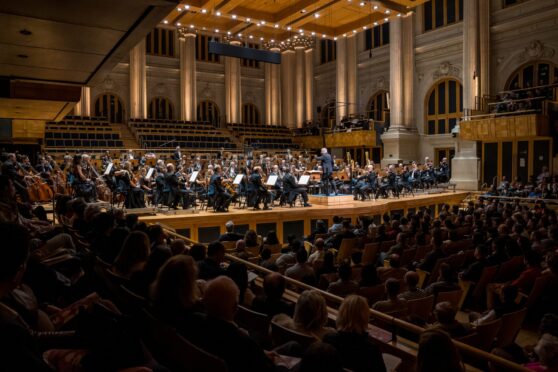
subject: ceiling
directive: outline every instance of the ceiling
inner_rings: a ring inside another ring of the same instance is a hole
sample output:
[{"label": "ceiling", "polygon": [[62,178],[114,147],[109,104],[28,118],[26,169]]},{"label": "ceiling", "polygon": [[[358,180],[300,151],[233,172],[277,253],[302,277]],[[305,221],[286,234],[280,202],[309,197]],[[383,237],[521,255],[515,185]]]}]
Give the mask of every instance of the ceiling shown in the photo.
[{"label": "ceiling", "polygon": [[308,34],[330,38],[334,38],[348,33],[360,31],[388,21],[391,18],[406,14],[414,8],[428,0],[385,0],[381,1],[337,0],[184,0],[161,21],[163,25],[182,27],[188,27],[205,32],[224,35],[228,33],[238,36],[268,41],[272,39],[283,40],[296,33]]},{"label": "ceiling", "polygon": [[86,1],[64,0],[14,0],[0,2],[0,23],[2,27],[0,34],[0,77],[14,78],[66,83],[91,84],[103,80],[105,75],[122,59],[126,57],[130,49],[154,27],[166,15],[175,8],[180,0],[102,0]]}]

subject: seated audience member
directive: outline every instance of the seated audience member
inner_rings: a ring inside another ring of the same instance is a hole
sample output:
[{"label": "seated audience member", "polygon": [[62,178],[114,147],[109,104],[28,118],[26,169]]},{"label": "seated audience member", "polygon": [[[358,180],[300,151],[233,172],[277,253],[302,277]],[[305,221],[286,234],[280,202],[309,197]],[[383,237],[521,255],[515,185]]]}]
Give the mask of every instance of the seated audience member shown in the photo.
[{"label": "seated audience member", "polygon": [[359,287],[373,287],[382,283],[378,275],[377,267],[373,264],[369,264],[362,267],[361,274],[361,279],[359,283]]},{"label": "seated audience member", "polygon": [[160,247],[155,247],[151,252],[144,267],[141,271],[137,271],[132,274],[129,285],[129,289],[139,295],[146,297],[148,296],[149,288],[152,283],[155,279],[160,269],[166,261],[172,257],[170,249],[165,246]]},{"label": "seated audience member", "polygon": [[378,268],[378,274],[381,281],[385,281],[389,278],[399,279],[403,279],[403,278],[407,271],[405,268],[400,268],[400,256],[396,254],[393,254],[389,256],[388,255],[389,267],[385,267],[383,266]]},{"label": "seated audience member", "polygon": [[261,313],[266,314],[270,317],[283,313],[292,316],[293,314],[293,305],[289,302],[283,300],[282,298],[285,291],[285,279],[281,274],[275,273],[270,273],[265,276],[263,286],[264,292],[264,296],[259,296],[254,299],[252,303],[252,310]]},{"label": "seated audience member", "polygon": [[435,305],[434,314],[436,319],[436,323],[433,326],[434,329],[440,329],[449,334],[453,338],[457,338],[465,336],[471,332],[471,325],[459,322],[455,318],[457,312],[449,302],[441,302]]},{"label": "seated audience member", "polygon": [[390,278],[385,283],[385,289],[387,297],[387,300],[379,301],[375,303],[372,307],[372,309],[382,312],[390,314],[391,313],[396,313],[402,316],[406,315],[408,309],[408,305],[406,300],[398,298],[398,295],[400,291],[400,284],[398,280]]},{"label": "seated audience member", "polygon": [[278,268],[275,262],[276,261],[272,259],[272,254],[270,249],[266,247],[261,250],[260,256],[259,265],[269,270],[274,271],[278,271]]},{"label": "seated audience member", "polygon": [[316,277],[319,279],[322,274],[334,273],[338,270],[335,266],[335,257],[333,253],[334,252],[328,251],[324,254],[324,259],[322,264],[319,267],[316,272]]},{"label": "seated audience member", "polygon": [[269,245],[275,245],[280,244],[276,233],[274,230],[270,230],[264,239],[264,244]]},{"label": "seated audience member", "polygon": [[487,305],[488,309],[493,309],[496,303],[496,298],[500,297],[504,286],[508,285],[516,287],[520,292],[529,294],[535,282],[536,278],[540,276],[542,272],[541,265],[541,257],[539,253],[534,251],[526,251],[524,259],[524,264],[526,265],[526,269],[520,274],[518,278],[508,283],[489,283],[486,290],[487,292]]},{"label": "seated audience member", "polygon": [[298,368],[298,372],[343,372],[344,370],[339,354],[335,348],[329,344],[320,342],[316,342],[311,344],[304,353]]},{"label": "seated audience member", "polygon": [[246,251],[246,245],[244,240],[242,239],[241,239],[236,241],[235,248],[233,255],[234,255],[242,259],[247,260],[253,256],[250,253]]},{"label": "seated audience member", "polygon": [[558,372],[558,337],[547,333],[544,333],[533,350],[539,359],[538,362],[532,362],[525,365],[525,367],[532,371],[539,372]]},{"label": "seated audience member", "polygon": [[325,235],[329,232],[328,231],[326,223],[322,220],[317,220],[316,223],[315,228],[312,232],[307,238],[307,242],[308,241],[312,243],[316,243],[315,242],[316,235]]},{"label": "seated audience member", "polygon": [[422,289],[417,287],[419,281],[419,277],[417,273],[412,271],[408,271],[405,275],[404,279],[407,286],[407,291],[404,292],[398,295],[399,298],[407,301],[412,300],[418,299],[426,297],[426,293]]},{"label": "seated audience member", "polygon": [[221,267],[221,263],[223,262],[225,254],[225,249],[223,245],[219,242],[213,242],[208,245],[207,252],[207,257],[202,261],[198,262],[199,275],[198,275],[199,279],[209,280],[221,275],[226,275],[225,270]]},{"label": "seated audience member", "polygon": [[433,270],[437,260],[445,257],[443,250],[443,242],[440,230],[438,230],[433,233],[431,241],[433,248],[430,252],[428,252],[422,262],[418,264],[417,268],[418,268],[424,271],[430,272]]},{"label": "seated audience member", "polygon": [[326,334],[323,338],[323,342],[333,345],[339,353],[343,363],[343,367],[355,372],[367,372],[371,371],[378,372],[386,371],[382,355],[378,347],[369,340],[368,331],[367,333],[370,313],[367,301],[365,298],[355,295],[350,295],[344,299],[339,309],[336,321],[337,332]]},{"label": "seated audience member", "polygon": [[189,252],[188,252],[191,257],[198,263],[206,259],[206,246],[200,243],[196,243],[191,246]]},{"label": "seated audience member", "polygon": [[199,290],[196,282],[197,276],[197,266],[192,257],[185,255],[178,255],[169,259],[160,269],[155,280],[151,286],[150,293],[151,305],[155,315],[162,320],[176,328],[185,338],[190,339],[194,334],[202,319],[201,315],[195,312],[201,309],[199,302]]},{"label": "seated audience member", "polygon": [[382,253],[380,256],[382,260],[392,255],[396,254],[400,256],[403,254],[404,250],[410,248],[407,243],[408,241],[409,236],[407,233],[401,232],[397,234],[396,240],[396,244],[391,247],[390,248],[386,253]]},{"label": "seated audience member", "polygon": [[312,252],[308,258],[308,262],[311,264],[315,263],[313,262],[318,262],[323,261],[325,253],[324,249],[325,243],[323,239],[319,238],[315,240],[314,245],[315,249],[314,252]]},{"label": "seated audience member", "polygon": [[186,243],[183,239],[174,239],[171,243],[169,247],[173,256],[180,254],[185,254],[189,251],[188,250]]},{"label": "seated audience member", "polygon": [[240,234],[234,232],[234,225],[233,221],[227,221],[225,224],[226,233],[220,235],[218,239],[218,241],[222,242],[225,241],[237,241],[241,239],[243,239],[244,236]]},{"label": "seated audience member", "polygon": [[424,290],[427,295],[436,295],[440,292],[446,292],[453,291],[461,289],[459,285],[456,281],[455,274],[450,265],[444,263],[440,265],[440,273],[437,281],[431,284]]},{"label": "seated audience member", "polygon": [[339,216],[334,216],[333,219],[333,223],[331,227],[329,228],[328,233],[330,234],[334,234],[338,233],[342,231],[343,225],[342,227],[343,218]]},{"label": "seated audience member", "polygon": [[156,246],[166,245],[166,240],[168,237],[163,227],[157,224],[149,225],[147,234],[149,238],[150,244],[152,248]]},{"label": "seated audience member", "polygon": [[352,274],[352,270],[350,264],[345,262],[340,265],[338,270],[339,278],[338,280],[334,282],[329,284],[327,291],[333,294],[341,297],[345,297],[351,294],[357,293],[359,289],[358,284],[351,279]]},{"label": "seated audience member", "polygon": [[[37,343],[33,338],[28,325],[18,313],[7,305],[0,303],[0,343],[2,347],[0,351],[2,370],[9,371],[31,371],[44,372],[52,370],[44,361]],[[12,223],[0,222],[0,233],[2,237],[3,249],[0,249],[0,300],[4,299],[11,291],[19,285],[24,274],[29,253],[29,246],[30,236],[24,227]]]},{"label": "seated audience member", "polygon": [[299,249],[297,253],[296,258],[297,263],[286,270],[285,275],[293,279],[310,284],[315,284],[315,274],[313,269],[311,265],[307,261],[308,255],[306,249]]},{"label": "seated audience member", "polygon": [[337,249],[339,249],[343,240],[346,239],[351,239],[357,237],[352,230],[350,220],[343,220],[342,225],[342,230],[337,233],[332,237],[325,241],[326,246]]},{"label": "seated audience member", "polygon": [[301,293],[295,306],[294,315],[294,319],[282,314],[275,316],[273,320],[284,326],[292,329],[296,331],[314,337],[318,342],[328,333],[334,332],[335,330],[326,326],[328,319],[327,307],[324,297],[316,290],[306,290]]},{"label": "seated audience member", "polygon": [[248,277],[248,273],[246,265],[242,263],[236,262],[231,262],[226,271],[226,275],[232,279],[238,287],[239,291],[239,305],[246,307],[250,307],[255,296],[249,288]]},{"label": "seated audience member", "polygon": [[474,254],[475,260],[466,270],[462,271],[459,275],[461,279],[469,281],[477,282],[480,278],[484,269],[488,263],[486,258],[488,254],[488,248],[484,245],[480,245],[475,248]]},{"label": "seated audience member", "polygon": [[277,258],[276,263],[278,267],[280,272],[284,272],[290,266],[296,264],[296,258],[298,250],[304,249],[300,241],[295,239],[284,252]]},{"label": "seated audience member", "polygon": [[431,329],[423,332],[420,336],[417,360],[416,372],[464,372],[465,369],[461,361],[461,358],[456,348],[448,334],[438,329]]},{"label": "seated audience member", "polygon": [[204,293],[203,300],[207,316],[202,325],[202,330],[191,340],[204,350],[224,360],[227,365],[228,371],[233,372],[256,371],[274,371],[275,367],[262,348],[243,330],[239,328],[234,322],[239,299],[239,290],[233,280],[224,276],[219,276],[208,283]]},{"label": "seated audience member", "polygon": [[515,301],[517,297],[518,291],[516,287],[512,286],[504,286],[502,289],[502,299],[501,303],[497,305],[492,309],[488,311],[481,315],[475,312],[469,312],[469,318],[473,325],[477,326],[500,318],[504,315],[520,310],[523,307]]},{"label": "seated audience member", "polygon": [[119,275],[121,277],[129,280],[133,274],[144,269],[144,267],[149,257],[151,249],[150,248],[148,236],[144,233],[137,231],[130,233],[124,242],[123,246],[115,260],[112,268],[115,274]]},{"label": "seated audience member", "polygon": [[259,247],[258,236],[255,230],[248,230],[245,234],[244,239],[247,248],[250,248]]}]

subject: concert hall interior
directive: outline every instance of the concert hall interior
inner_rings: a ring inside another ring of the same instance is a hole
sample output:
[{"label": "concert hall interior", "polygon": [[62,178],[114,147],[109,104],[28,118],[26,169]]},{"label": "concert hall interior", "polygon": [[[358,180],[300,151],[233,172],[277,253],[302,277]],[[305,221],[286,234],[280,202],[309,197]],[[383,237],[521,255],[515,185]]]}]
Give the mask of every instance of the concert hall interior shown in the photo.
[{"label": "concert hall interior", "polygon": [[4,0],[0,2],[0,332],[0,371],[203,371],[397,372],[558,371],[558,0]]}]

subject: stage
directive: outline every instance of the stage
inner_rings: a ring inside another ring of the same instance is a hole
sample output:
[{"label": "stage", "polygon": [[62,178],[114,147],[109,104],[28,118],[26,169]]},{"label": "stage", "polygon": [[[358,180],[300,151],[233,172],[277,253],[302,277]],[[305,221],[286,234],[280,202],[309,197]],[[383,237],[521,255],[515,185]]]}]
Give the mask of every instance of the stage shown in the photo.
[{"label": "stage", "polygon": [[[317,219],[327,220],[328,226],[332,224],[333,215],[351,219],[354,224],[359,216],[370,216],[379,222],[380,217],[385,213],[397,213],[402,214],[420,209],[429,208],[437,215],[439,206],[446,203],[451,205],[460,204],[471,192],[460,191],[452,192],[445,191],[434,194],[421,194],[396,198],[381,199],[370,201],[354,201],[352,195],[328,196],[313,196],[310,200],[312,207],[304,208],[298,204],[294,207],[275,207],[271,210],[264,210],[241,209],[231,205],[228,213],[218,213],[211,210],[206,211],[192,210],[163,211],[153,215],[141,216],[140,220],[149,223],[160,223],[174,229],[179,233],[196,241],[207,242],[214,240],[224,231],[224,225],[229,219],[235,223],[237,232],[243,233],[248,229],[253,229],[263,236],[270,230],[276,231],[280,241],[285,241],[288,235],[293,234],[299,238],[310,233]],[[317,203],[315,198],[321,198],[321,204]]]}]

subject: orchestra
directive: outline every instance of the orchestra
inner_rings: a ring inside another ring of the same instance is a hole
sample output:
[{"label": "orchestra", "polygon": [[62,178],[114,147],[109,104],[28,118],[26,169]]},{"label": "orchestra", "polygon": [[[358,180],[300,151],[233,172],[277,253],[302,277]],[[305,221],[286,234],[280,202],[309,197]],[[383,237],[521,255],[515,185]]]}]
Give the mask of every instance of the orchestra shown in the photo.
[{"label": "orchestra", "polygon": [[[427,156],[424,163],[393,164],[383,169],[366,157],[366,165],[360,166],[351,159],[335,159],[326,148],[321,149],[319,156],[309,157],[307,150],[296,155],[289,150],[283,155],[260,154],[256,157],[250,149],[245,155],[227,153],[222,150],[214,157],[187,154],[176,148],[170,159],[159,158],[151,152],[136,156],[133,151],[123,151],[123,155],[104,153],[99,160],[82,152],[72,156],[66,153],[60,166],[47,154],[41,154],[35,167],[31,166],[28,157],[7,153],[1,171],[10,177],[16,186],[21,201],[47,201],[55,194],[68,194],[83,198],[89,202],[101,201],[118,204],[130,209],[149,206],[173,209],[189,209],[201,206],[212,207],[215,212],[227,212],[231,204],[245,205],[256,210],[270,210],[274,205],[294,207],[299,196],[304,207],[310,207],[308,194],[317,193],[325,195],[352,195],[355,200],[365,201],[379,198],[398,197],[402,194],[413,194],[413,190],[429,188],[450,180],[450,171],[447,159],[443,158],[437,168]],[[308,177],[305,183],[300,181],[304,175]]]}]

